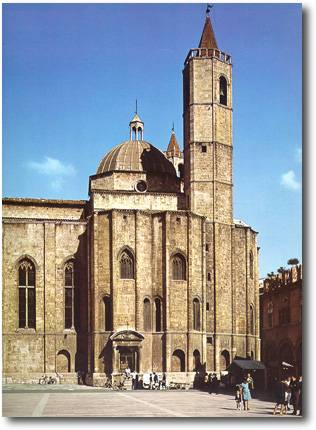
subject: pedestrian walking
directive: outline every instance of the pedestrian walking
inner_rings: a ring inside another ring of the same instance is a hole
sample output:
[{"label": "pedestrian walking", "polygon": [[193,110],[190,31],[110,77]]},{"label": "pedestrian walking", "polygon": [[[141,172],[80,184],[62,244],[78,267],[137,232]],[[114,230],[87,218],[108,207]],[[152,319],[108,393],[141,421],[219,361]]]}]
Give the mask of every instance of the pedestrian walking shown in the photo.
[{"label": "pedestrian walking", "polygon": [[240,385],[238,383],[236,386],[235,396],[236,406],[237,410],[241,410],[242,396],[242,390]]},{"label": "pedestrian walking", "polygon": [[253,378],[250,373],[248,373],[247,378],[247,383],[248,383],[252,398],[253,396],[254,398],[254,382]]},{"label": "pedestrian walking", "polygon": [[152,390],[153,388],[153,378],[152,373],[150,373],[149,380],[149,389]]},{"label": "pedestrian walking", "polygon": [[216,373],[212,379],[212,382],[213,388],[215,392],[216,396],[218,393],[220,381],[218,379]]},{"label": "pedestrian walking", "polygon": [[284,410],[285,392],[285,381],[283,380],[279,381],[277,381],[275,385],[275,401],[276,403],[273,411],[273,415],[275,415],[277,412],[279,406],[280,408],[280,415],[282,415]]},{"label": "pedestrian walking", "polygon": [[132,390],[135,390],[136,388],[136,371],[134,371],[131,373],[132,383]]},{"label": "pedestrian walking", "polygon": [[291,400],[293,407],[293,415],[297,415],[299,398],[300,394],[300,390],[299,383],[296,377],[294,376],[293,376],[290,384],[291,392]]},{"label": "pedestrian walking", "polygon": [[154,388],[155,390],[158,389],[159,385],[158,379],[158,375],[154,372],[153,377],[154,384]]},{"label": "pedestrian walking", "polygon": [[213,388],[213,380],[212,375],[210,372],[208,375],[208,388],[209,394],[212,394]]},{"label": "pedestrian walking", "polygon": [[289,377],[285,380],[285,395],[284,406],[285,406],[284,410],[285,416],[287,413],[289,409],[290,411],[291,395],[291,388],[290,384],[292,379],[293,378]]},{"label": "pedestrian walking", "polygon": [[166,389],[166,375],[167,374],[163,373],[161,385],[162,387],[162,389]]},{"label": "pedestrian walking", "polygon": [[244,410],[249,410],[249,402],[251,399],[251,394],[249,389],[249,385],[247,381],[247,377],[244,377],[243,381],[241,385],[242,389],[242,398],[243,402]]},{"label": "pedestrian walking", "polygon": [[302,403],[303,391],[302,380],[302,376],[300,376],[299,381],[299,392],[298,405],[299,415],[302,416]]}]

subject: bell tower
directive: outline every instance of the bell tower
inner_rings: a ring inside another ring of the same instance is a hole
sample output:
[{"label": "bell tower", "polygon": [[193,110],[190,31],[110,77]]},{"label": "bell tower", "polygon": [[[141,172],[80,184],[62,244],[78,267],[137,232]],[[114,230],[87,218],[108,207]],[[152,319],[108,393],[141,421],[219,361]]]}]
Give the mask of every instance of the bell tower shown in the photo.
[{"label": "bell tower", "polygon": [[187,202],[187,208],[193,212],[205,216],[212,221],[228,224],[232,224],[232,70],[231,57],[221,51],[218,47],[208,12],[198,48],[190,50],[184,64],[183,77],[184,160],[185,179],[184,186]]}]

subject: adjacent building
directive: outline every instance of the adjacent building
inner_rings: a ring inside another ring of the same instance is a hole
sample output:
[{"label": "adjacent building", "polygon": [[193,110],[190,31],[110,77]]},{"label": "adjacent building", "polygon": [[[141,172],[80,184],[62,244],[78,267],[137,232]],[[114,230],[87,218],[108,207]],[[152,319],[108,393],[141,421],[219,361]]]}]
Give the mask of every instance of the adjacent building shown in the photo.
[{"label": "adjacent building", "polygon": [[[272,274],[267,278],[263,280],[260,293],[261,315],[262,360],[267,367],[268,383],[272,383],[274,379],[283,376],[285,371],[298,376],[302,374],[302,303],[303,299],[302,282],[302,265],[297,265],[287,270],[280,270],[277,275]],[[287,367],[281,363],[285,363],[294,367]]]}]

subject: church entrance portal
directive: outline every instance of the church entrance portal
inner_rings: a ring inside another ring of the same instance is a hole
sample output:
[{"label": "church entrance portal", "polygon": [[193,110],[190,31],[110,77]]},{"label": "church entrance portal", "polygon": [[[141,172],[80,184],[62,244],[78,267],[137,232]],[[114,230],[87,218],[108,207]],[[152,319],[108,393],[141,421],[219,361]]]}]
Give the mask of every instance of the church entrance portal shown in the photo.
[{"label": "church entrance portal", "polygon": [[133,371],[142,372],[142,342],[144,339],[143,335],[134,330],[122,330],[113,334],[110,338],[112,342],[112,368],[114,374],[121,373],[128,367]]},{"label": "church entrance portal", "polygon": [[120,371],[122,372],[128,367],[129,367],[131,371],[139,371],[138,367],[138,348],[136,347],[118,347],[119,351],[120,361]]}]

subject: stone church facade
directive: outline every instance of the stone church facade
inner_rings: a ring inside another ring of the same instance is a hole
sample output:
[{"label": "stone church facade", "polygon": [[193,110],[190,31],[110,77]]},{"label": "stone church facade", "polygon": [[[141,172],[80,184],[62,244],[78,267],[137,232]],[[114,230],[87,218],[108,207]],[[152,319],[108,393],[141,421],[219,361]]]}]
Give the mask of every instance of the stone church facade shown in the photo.
[{"label": "stone church facade", "polygon": [[5,382],[37,381],[42,374],[62,374],[64,381],[76,382],[76,371],[87,373],[87,382],[96,385],[104,383],[106,375],[118,375],[127,365],[141,373],[166,372],[168,377],[192,381],[197,369],[220,372],[237,356],[260,358],[257,232],[244,223],[233,219],[232,189],[232,70],[231,57],[219,50],[209,17],[207,17],[198,49],[191,49],[185,61],[183,73],[183,90],[184,152],[180,150],[173,132],[165,155],[144,139],[144,124],[136,112],[130,123],[130,138],[112,149],[101,161],[96,174],[89,177],[89,199],[72,201],[11,198],[3,198],[3,370]]}]

